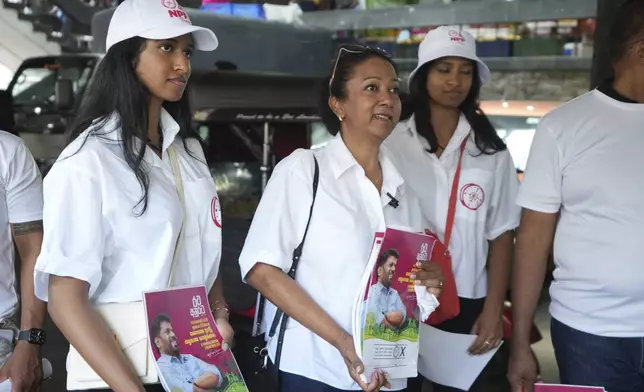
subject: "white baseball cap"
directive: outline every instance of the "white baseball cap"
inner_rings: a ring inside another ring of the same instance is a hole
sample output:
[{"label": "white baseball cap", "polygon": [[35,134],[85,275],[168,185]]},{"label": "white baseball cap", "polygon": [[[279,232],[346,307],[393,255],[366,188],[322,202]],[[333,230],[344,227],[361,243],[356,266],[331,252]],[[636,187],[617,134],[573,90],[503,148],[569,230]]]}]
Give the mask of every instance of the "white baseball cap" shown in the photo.
[{"label": "white baseball cap", "polygon": [[478,67],[478,72],[481,85],[485,84],[488,80],[490,76],[490,71],[487,65],[476,56],[476,42],[474,38],[470,33],[463,31],[458,27],[441,26],[428,32],[418,48],[418,63],[416,68],[410,73],[408,80],[409,84],[417,72],[422,66],[432,61],[445,57],[459,57],[469,59],[475,61]]},{"label": "white baseball cap", "polygon": [[117,7],[112,16],[108,29],[106,41],[106,51],[118,43],[134,37],[139,37],[158,40],[174,38],[187,34],[192,34],[196,50],[211,51],[216,49],[218,45],[218,40],[215,34],[209,29],[192,25],[191,21],[188,15],[179,4],[177,0],[125,0]]}]

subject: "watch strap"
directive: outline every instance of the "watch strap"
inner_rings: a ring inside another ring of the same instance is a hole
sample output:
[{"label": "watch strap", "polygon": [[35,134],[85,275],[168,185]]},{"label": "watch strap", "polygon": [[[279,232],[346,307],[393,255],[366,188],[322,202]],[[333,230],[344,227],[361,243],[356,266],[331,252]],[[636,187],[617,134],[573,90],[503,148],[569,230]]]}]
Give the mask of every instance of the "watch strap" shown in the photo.
[{"label": "watch strap", "polygon": [[39,345],[43,345],[45,342],[45,331],[41,329],[33,328],[32,329],[19,331],[17,339],[19,341],[25,341],[31,344]]}]

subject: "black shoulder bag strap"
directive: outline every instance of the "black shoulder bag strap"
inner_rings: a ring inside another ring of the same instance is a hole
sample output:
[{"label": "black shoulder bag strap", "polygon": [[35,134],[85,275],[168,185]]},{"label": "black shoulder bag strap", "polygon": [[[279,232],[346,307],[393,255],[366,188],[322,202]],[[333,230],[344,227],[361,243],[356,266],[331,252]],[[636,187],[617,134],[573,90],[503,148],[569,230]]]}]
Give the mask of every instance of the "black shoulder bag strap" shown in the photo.
[{"label": "black shoulder bag strap", "polygon": [[[269,333],[267,342],[264,348],[259,350],[259,354],[264,357],[263,367],[267,368],[268,348],[277,331],[279,325],[279,332],[274,363],[275,379],[275,384],[279,387],[279,370],[281,354],[286,328],[289,318],[283,311],[278,308],[275,314]],[[288,274],[289,277],[295,280],[296,272],[302,253],[304,245],[309,228],[318,188],[319,178],[319,167],[317,159],[313,155],[314,165],[313,190],[312,200],[310,208],[309,216],[302,240],[298,247],[293,252],[292,264]],[[265,298],[262,294],[259,301],[257,323],[258,329],[261,325],[263,314],[263,310],[265,302]]]}]

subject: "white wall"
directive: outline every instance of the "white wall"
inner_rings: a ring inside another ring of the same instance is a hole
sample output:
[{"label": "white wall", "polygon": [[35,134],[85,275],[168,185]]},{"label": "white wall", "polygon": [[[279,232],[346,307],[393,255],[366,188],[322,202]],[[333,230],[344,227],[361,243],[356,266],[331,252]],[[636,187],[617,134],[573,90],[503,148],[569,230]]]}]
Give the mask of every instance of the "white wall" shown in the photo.
[{"label": "white wall", "polygon": [[0,89],[6,89],[8,86],[10,81],[13,76],[14,72],[4,65],[0,63]]}]

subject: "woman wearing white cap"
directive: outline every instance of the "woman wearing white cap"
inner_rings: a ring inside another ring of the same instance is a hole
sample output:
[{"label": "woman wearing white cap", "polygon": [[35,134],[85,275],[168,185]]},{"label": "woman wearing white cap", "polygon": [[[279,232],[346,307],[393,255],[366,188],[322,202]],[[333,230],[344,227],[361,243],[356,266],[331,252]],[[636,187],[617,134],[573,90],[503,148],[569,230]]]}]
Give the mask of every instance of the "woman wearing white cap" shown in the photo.
[{"label": "woman wearing white cap", "polygon": [[[478,98],[481,87],[490,76],[489,68],[476,56],[476,45],[473,36],[457,28],[440,27],[429,32],[419,47],[419,63],[409,77],[410,99],[413,115],[407,120],[401,122],[385,143],[394,153],[394,159],[404,178],[421,198],[424,212],[439,236],[443,236],[448,222],[447,215],[450,199],[454,200],[455,212],[449,249],[460,302],[460,314],[436,327],[449,332],[478,335],[470,348],[471,354],[482,354],[500,345],[502,337],[502,312],[508,286],[513,240],[513,230],[519,225],[520,211],[514,202],[518,186],[516,171],[510,154],[488,119],[478,107]],[[487,386],[496,392],[510,389],[507,380],[507,360],[501,355],[496,355],[470,390],[478,391]],[[422,378],[410,383],[409,391],[419,391]],[[420,353],[431,360],[442,353]],[[454,390],[443,386],[434,385],[434,391]]]},{"label": "woman wearing white cap", "polygon": [[[136,372],[114,340],[114,334],[105,323],[105,316],[120,312],[139,317],[134,329],[140,333],[140,314],[129,313],[142,298],[142,292],[175,286],[205,284],[210,291],[209,300],[219,328],[227,341],[233,338],[218,272],[221,252],[221,225],[216,188],[197,137],[191,130],[191,114],[185,89],[191,72],[190,59],[193,50],[214,50],[219,42],[212,31],[192,25],[185,11],[173,0],[125,0],[114,12],[107,35],[106,51],[70,129],[71,141],[44,180],[44,239],[35,274],[36,295],[47,302],[53,320],[78,353],[97,375],[93,376],[74,359],[68,361],[68,389],[83,389],[93,377],[115,391],[144,391],[141,374]],[[158,383],[146,390],[164,390]],[[116,336],[118,344],[123,344],[124,336]],[[189,381],[191,390],[199,384]]]}]

